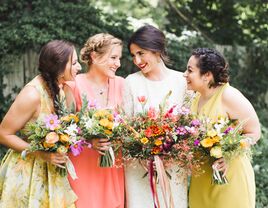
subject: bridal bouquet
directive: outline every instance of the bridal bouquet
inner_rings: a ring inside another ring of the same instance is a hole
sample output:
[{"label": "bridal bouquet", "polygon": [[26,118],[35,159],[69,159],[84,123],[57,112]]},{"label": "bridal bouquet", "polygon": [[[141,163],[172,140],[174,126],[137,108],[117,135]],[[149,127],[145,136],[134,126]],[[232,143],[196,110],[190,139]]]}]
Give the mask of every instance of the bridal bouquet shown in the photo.
[{"label": "bridal bouquet", "polygon": [[[236,120],[230,120],[227,118],[220,118],[214,122],[212,122],[206,119],[204,123],[206,128],[202,135],[199,139],[194,142],[198,145],[203,153],[203,155],[211,157],[215,160],[223,157],[227,162],[232,159],[249,151],[247,147],[247,143],[246,139],[242,134],[242,127],[244,122],[240,123]],[[223,173],[217,170],[217,167],[213,166],[213,182],[216,184],[224,184],[228,183],[227,178],[223,174]]]},{"label": "bridal bouquet", "polygon": [[[29,122],[26,126],[22,133],[26,136],[30,143],[29,147],[27,150],[28,152],[41,151],[53,152],[64,153],[71,152],[75,155],[77,155],[78,144],[83,142],[82,138],[79,135],[79,128],[77,124],[79,120],[78,116],[74,114],[70,114],[60,117],[55,114],[50,114],[45,116],[43,120],[39,120],[35,122]],[[73,179],[77,179],[74,167],[69,159],[66,164],[66,169],[65,167],[61,168],[57,168],[57,169],[63,177],[67,174],[66,170],[67,169]],[[23,155],[22,153],[22,157],[26,157]]]},{"label": "bridal bouquet", "polygon": [[95,139],[100,138],[108,138],[113,144],[114,148],[110,147],[109,150],[105,151],[105,155],[101,155],[99,163],[100,167],[113,167],[115,164],[115,156],[114,152],[118,151],[119,146],[118,141],[115,136],[114,132],[116,128],[119,124],[119,115],[110,109],[99,109],[84,98],[83,99],[83,103],[81,111],[80,110],[81,119],[79,123],[79,126],[81,130],[81,136],[87,140]]},{"label": "bridal bouquet", "polygon": [[[133,116],[124,118],[122,122],[124,127],[123,138],[123,156],[125,160],[136,159],[144,160],[148,162],[148,173],[155,206],[157,206],[157,192],[155,188],[155,184],[154,173],[156,173],[158,179],[164,196],[165,204],[172,206],[173,202],[171,190],[169,185],[168,174],[165,170],[164,163],[166,167],[171,164],[175,164],[179,167],[184,168],[192,168],[195,157],[194,158],[195,147],[193,144],[194,138],[197,138],[199,123],[192,118],[186,108],[179,109],[175,106],[167,108],[166,104],[171,92],[169,92],[159,106],[159,111],[152,107],[148,109],[144,109],[147,99],[144,95],[137,98],[142,108],[143,111]],[[182,132],[183,127],[185,131],[183,134]],[[192,140],[188,138],[192,136]],[[199,165],[196,161],[195,163]]]}]

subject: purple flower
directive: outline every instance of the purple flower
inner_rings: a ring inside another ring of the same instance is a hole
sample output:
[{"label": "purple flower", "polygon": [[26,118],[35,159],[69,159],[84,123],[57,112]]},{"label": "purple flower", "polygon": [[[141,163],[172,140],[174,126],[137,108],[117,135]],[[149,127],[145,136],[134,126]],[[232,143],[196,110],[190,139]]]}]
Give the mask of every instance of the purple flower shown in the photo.
[{"label": "purple flower", "polygon": [[200,126],[200,121],[197,119],[195,119],[191,121],[191,125],[196,127]]},{"label": "purple flower", "polygon": [[200,140],[196,139],[194,142],[194,146],[199,146],[200,144]]},{"label": "purple flower", "polygon": [[79,155],[82,151],[83,150],[83,146],[81,145],[83,145],[83,141],[81,140],[76,143],[72,145],[71,146],[70,148],[73,155],[75,156]]},{"label": "purple flower", "polygon": [[188,133],[186,129],[184,128],[186,127],[179,127],[176,129],[176,133],[179,135],[184,135]]},{"label": "purple flower", "polygon": [[233,130],[233,128],[232,127],[228,127],[224,132],[224,134],[228,134],[229,132]]},{"label": "purple flower", "polygon": [[184,107],[182,107],[178,110],[179,114],[186,115],[188,115],[190,113],[190,109],[183,106]]},{"label": "purple flower", "polygon": [[88,107],[89,109],[93,108],[97,108],[97,102],[95,99],[93,102],[89,100],[88,101]]},{"label": "purple flower", "polygon": [[60,120],[59,120],[57,115],[53,114],[51,114],[45,117],[45,119],[46,128],[47,128],[51,130],[54,130],[59,126],[60,122]]}]

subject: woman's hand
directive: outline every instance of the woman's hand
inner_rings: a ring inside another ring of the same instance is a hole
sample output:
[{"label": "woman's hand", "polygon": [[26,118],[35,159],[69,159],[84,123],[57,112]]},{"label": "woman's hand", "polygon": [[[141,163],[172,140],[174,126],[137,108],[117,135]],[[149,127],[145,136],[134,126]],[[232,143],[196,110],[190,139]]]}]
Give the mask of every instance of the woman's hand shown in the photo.
[{"label": "woman's hand", "polygon": [[105,155],[105,151],[106,151],[111,147],[111,143],[108,138],[101,138],[99,139],[92,139],[92,148],[98,151],[100,153],[98,154]]},{"label": "woman's hand", "polygon": [[228,165],[225,161],[224,158],[221,158],[217,160],[213,163],[213,168],[214,166],[217,170],[222,172],[224,177],[225,175],[226,177],[226,174],[228,169]]},{"label": "woman's hand", "polygon": [[54,165],[62,168],[65,168],[64,165],[67,161],[67,155],[65,154],[56,153],[41,151],[35,151],[37,152],[33,152],[32,154],[48,162],[49,162]]}]

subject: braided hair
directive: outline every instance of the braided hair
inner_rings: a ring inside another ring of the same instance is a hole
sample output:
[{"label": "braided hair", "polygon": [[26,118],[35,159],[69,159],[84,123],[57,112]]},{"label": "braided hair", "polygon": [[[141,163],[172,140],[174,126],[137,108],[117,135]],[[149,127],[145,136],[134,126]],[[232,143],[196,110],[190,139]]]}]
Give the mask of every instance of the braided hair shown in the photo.
[{"label": "braided hair", "polygon": [[80,52],[80,58],[81,62],[85,63],[86,65],[90,66],[92,63],[91,53],[94,52],[100,57],[103,57],[109,50],[113,45],[122,45],[122,41],[119,39],[115,37],[110,34],[106,33],[99,33],[89,38],[84,45]]},{"label": "braided hair", "polygon": [[47,88],[49,96],[50,95],[53,102],[54,109],[55,113],[58,113],[58,106],[56,105],[57,95],[58,95],[60,90],[59,87],[58,79],[60,75],[64,73],[67,64],[74,51],[74,45],[71,43],[67,41],[61,40],[53,40],[44,45],[41,49],[39,57],[39,62],[38,69],[41,74],[42,79],[45,81]]}]

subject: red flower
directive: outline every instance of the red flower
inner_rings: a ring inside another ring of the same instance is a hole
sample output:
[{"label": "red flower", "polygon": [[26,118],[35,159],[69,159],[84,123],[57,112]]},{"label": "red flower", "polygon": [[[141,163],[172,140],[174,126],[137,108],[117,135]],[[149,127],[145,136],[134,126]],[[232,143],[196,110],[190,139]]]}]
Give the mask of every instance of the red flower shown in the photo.
[{"label": "red flower", "polygon": [[142,104],[145,104],[147,100],[145,96],[139,96],[137,97],[138,101]]}]

